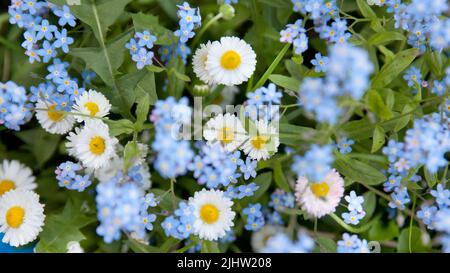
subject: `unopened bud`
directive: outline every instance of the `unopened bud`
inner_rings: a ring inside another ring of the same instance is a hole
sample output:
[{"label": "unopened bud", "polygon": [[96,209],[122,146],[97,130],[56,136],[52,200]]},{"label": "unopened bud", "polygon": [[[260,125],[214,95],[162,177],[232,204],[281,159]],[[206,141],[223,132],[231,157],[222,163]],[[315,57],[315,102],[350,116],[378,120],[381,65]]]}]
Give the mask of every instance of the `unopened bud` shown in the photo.
[{"label": "unopened bud", "polygon": [[222,6],[221,4],[219,11],[223,14],[223,18],[226,20],[228,20],[232,19],[235,15],[235,11],[234,7],[228,4],[223,4]]}]

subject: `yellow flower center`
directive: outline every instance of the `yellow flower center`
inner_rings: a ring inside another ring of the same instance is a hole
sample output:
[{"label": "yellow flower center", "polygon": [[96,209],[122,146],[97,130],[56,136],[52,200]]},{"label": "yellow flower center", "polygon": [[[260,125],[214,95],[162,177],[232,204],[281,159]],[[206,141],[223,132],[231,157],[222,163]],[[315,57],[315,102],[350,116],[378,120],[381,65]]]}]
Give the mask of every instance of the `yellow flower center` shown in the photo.
[{"label": "yellow flower center", "polygon": [[13,181],[6,179],[0,181],[0,196],[2,196],[2,195],[10,190],[15,189],[15,185]]},{"label": "yellow flower center", "polygon": [[218,138],[223,144],[227,144],[233,141],[235,136],[233,131],[231,128],[227,127],[223,127],[222,130],[220,130],[218,134]]},{"label": "yellow flower center", "polygon": [[64,114],[60,113],[56,111],[55,112],[56,106],[56,104],[54,105],[49,106],[47,114],[49,119],[55,122],[59,122],[64,116]]},{"label": "yellow flower center", "polygon": [[241,58],[239,54],[235,51],[233,50],[229,50],[222,55],[221,60],[221,66],[225,69],[229,70],[233,70],[240,66],[241,62]]},{"label": "yellow flower center", "polygon": [[324,183],[313,183],[310,187],[311,191],[317,196],[315,197],[321,198],[326,197],[329,191],[329,187],[327,183],[323,182]]},{"label": "yellow flower center", "polygon": [[93,102],[89,102],[85,104],[85,108],[89,111],[91,116],[95,116],[99,111],[99,108],[97,104]]},{"label": "yellow flower center", "polygon": [[258,150],[259,150],[263,149],[267,142],[268,142],[269,138],[265,136],[256,136],[251,139],[251,143],[254,148]]},{"label": "yellow flower center", "polygon": [[200,218],[205,222],[208,224],[211,224],[217,221],[219,216],[219,211],[216,206],[215,206],[211,204],[206,204],[202,206],[200,210]]},{"label": "yellow flower center", "polygon": [[104,138],[100,137],[101,136],[97,136],[92,138],[89,144],[90,151],[94,154],[96,155],[100,155],[104,153],[105,149],[105,142]]},{"label": "yellow flower center", "polygon": [[21,226],[23,222],[25,213],[24,209],[18,206],[14,206],[9,209],[6,214],[6,221],[9,226],[13,228],[17,228]]}]

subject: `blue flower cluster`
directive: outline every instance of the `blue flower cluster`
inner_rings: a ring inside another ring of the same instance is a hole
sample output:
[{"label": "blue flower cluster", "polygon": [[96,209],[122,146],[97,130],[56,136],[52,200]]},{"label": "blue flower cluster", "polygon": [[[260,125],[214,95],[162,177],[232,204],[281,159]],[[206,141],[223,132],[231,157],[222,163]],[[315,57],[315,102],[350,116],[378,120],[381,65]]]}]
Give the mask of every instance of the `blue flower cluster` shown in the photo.
[{"label": "blue flower cluster", "polygon": [[312,58],[311,63],[314,67],[315,72],[325,72],[327,71],[327,67],[329,60],[329,58],[325,56],[323,56],[319,53],[316,53],[315,55],[315,59],[313,59]]},{"label": "blue flower cluster", "polygon": [[[34,0],[28,1],[23,1],[17,0],[12,2],[8,9],[9,15],[9,22],[25,29],[23,36],[25,40],[21,45],[26,51],[25,53],[29,58],[30,63],[42,61],[47,63],[58,54],[57,49],[61,49],[65,53],[69,53],[69,47],[75,40],[67,35],[67,29],[63,27],[67,24],[72,27],[76,26],[75,18],[70,12],[69,7],[65,5],[61,8],[47,1],[38,1]],[[55,25],[50,24],[46,18],[50,11],[59,18],[58,23],[61,28],[59,28]]]},{"label": "blue flower cluster", "polygon": [[153,35],[147,30],[135,33],[134,38],[131,38],[129,42],[124,46],[129,50],[133,60],[136,64],[137,68],[140,70],[146,66],[153,64],[152,60],[154,56],[154,52],[150,51],[152,49],[157,38]]},{"label": "blue flower cluster", "polygon": [[450,46],[450,36],[448,32],[450,25],[450,19],[440,19],[438,18],[449,9],[448,1],[444,0],[413,0],[409,3],[403,3],[399,0],[389,0],[382,4],[387,5],[387,11],[394,14],[395,24],[395,28],[400,28],[409,32],[408,40],[408,44],[424,52],[426,49],[427,40],[429,40],[429,44],[435,51],[440,51]]},{"label": "blue flower cluster", "polygon": [[194,157],[194,153],[188,141],[184,140],[178,140],[180,137],[179,132],[183,125],[191,123],[192,108],[188,106],[188,100],[185,96],[177,102],[172,96],[166,99],[157,101],[150,117],[155,126],[155,138],[152,147],[157,154],[154,164],[155,169],[165,178],[174,178],[187,173],[188,168]]},{"label": "blue flower cluster", "polygon": [[238,3],[238,0],[223,0],[224,4],[229,4],[229,5]]},{"label": "blue flower cluster", "polygon": [[331,166],[334,161],[333,152],[334,146],[330,144],[322,146],[315,144],[310,146],[310,148],[303,156],[295,155],[294,158],[294,162],[291,167],[292,171],[296,173],[299,176],[303,176],[308,178],[312,182],[318,182],[323,180],[327,174],[332,168]]},{"label": "blue flower cluster", "polygon": [[366,213],[365,212],[362,205],[364,201],[364,200],[363,196],[357,196],[355,192],[356,191],[351,191],[350,194],[344,197],[348,204],[347,209],[348,207],[348,212],[346,212],[342,214],[342,219],[343,217],[345,223],[355,225],[359,224],[360,220],[364,217]]},{"label": "blue flower cluster", "polygon": [[69,161],[62,163],[56,168],[55,172],[57,181],[59,186],[72,190],[76,190],[80,192],[84,191],[88,187],[92,184],[92,182],[89,175],[80,175],[79,173],[84,170],[80,164]]},{"label": "blue flower cluster", "polygon": [[159,52],[162,60],[167,62],[171,57],[173,53],[181,58],[186,65],[187,58],[191,53],[190,49],[187,45],[188,40],[195,36],[194,30],[201,26],[201,17],[199,8],[194,8],[190,7],[189,3],[185,2],[181,5],[177,5],[178,10],[177,14],[179,19],[179,28],[174,33],[175,36],[179,37],[179,42],[174,46],[165,46],[160,48]]},{"label": "blue flower cluster", "polygon": [[342,137],[337,143],[337,148],[338,148],[340,153],[342,154],[346,154],[351,152],[352,151],[352,147],[351,146],[356,142],[352,139],[350,139],[346,137]]},{"label": "blue flower cluster", "polygon": [[152,224],[156,219],[156,215],[148,213],[148,209],[157,205],[153,195],[145,195],[140,185],[142,178],[136,174],[136,168],[124,174],[120,171],[113,178],[106,182],[99,183],[96,188],[97,192],[96,201],[98,213],[97,214],[100,224],[97,228],[97,234],[103,237],[104,241],[107,243],[120,239],[121,231],[125,231],[138,238],[144,238],[146,229],[150,230],[154,229]]},{"label": "blue flower cluster", "polygon": [[247,230],[252,231],[257,231],[261,229],[264,225],[265,224],[264,217],[264,216],[261,210],[262,206],[258,203],[254,204],[249,204],[248,207],[244,208],[242,212],[247,217],[247,221],[245,227],[243,227]]},{"label": "blue flower cluster", "polygon": [[264,120],[268,122],[272,120],[279,120],[279,106],[281,103],[282,93],[278,90],[276,84],[271,83],[266,87],[261,87],[252,92],[247,92],[247,100],[245,103],[245,113],[250,119],[254,121],[259,120]]},{"label": "blue flower cluster", "polygon": [[303,26],[303,20],[299,19],[293,24],[288,24],[285,29],[281,30],[280,33],[280,42],[285,43],[293,44],[295,54],[299,55],[306,51],[308,48],[308,37],[307,37],[305,28]]},{"label": "blue flower cluster", "polygon": [[[346,20],[340,19],[339,16],[339,11],[336,5],[336,1],[332,0],[328,1],[324,0],[290,0],[293,4],[293,10],[307,16],[313,20],[314,25],[314,29],[319,35],[323,39],[330,43],[344,43],[349,39],[351,35],[348,31]],[[288,24],[286,29],[282,30],[280,33],[281,36],[280,41],[286,43],[290,43],[294,45],[294,50],[296,54],[300,54],[308,49],[308,38],[306,35],[306,30],[304,29],[302,20],[298,20],[293,24]]]},{"label": "blue flower cluster", "polygon": [[363,239],[362,241],[357,235],[351,235],[347,233],[344,233],[342,239],[343,240],[338,241],[337,246],[338,244],[337,251],[339,253],[370,253],[370,249],[367,240]]},{"label": "blue flower cluster", "polygon": [[193,232],[193,226],[195,219],[194,212],[194,208],[186,202],[183,201],[179,203],[178,208],[174,211],[174,215],[169,216],[165,218],[161,225],[166,235],[169,236],[180,239],[185,239],[189,237]]},{"label": "blue flower cluster", "polygon": [[204,185],[208,188],[217,188],[221,186],[229,186],[231,182],[234,184],[238,182],[237,179],[243,175],[243,179],[247,180],[251,177],[256,177],[256,168],[257,162],[247,158],[245,162],[240,158],[241,152],[237,151],[233,153],[227,153],[219,143],[215,143],[214,145],[207,145],[202,142],[198,142],[197,146],[199,150],[199,154],[195,156],[192,163],[188,165],[189,170],[193,172],[193,175],[197,180],[200,185]]},{"label": "blue flower cluster", "polygon": [[450,253],[450,190],[446,188],[443,184],[438,184],[436,189],[430,191],[430,194],[435,198],[435,204],[429,205],[428,204],[422,205],[419,211],[417,211],[417,217],[422,220],[425,225],[431,230],[436,230],[443,233],[443,236],[441,236],[440,241],[443,247],[443,252]]},{"label": "blue flower cluster", "polygon": [[32,116],[30,109],[30,105],[27,103],[28,99],[25,88],[11,81],[4,83],[0,82],[0,124],[12,130],[20,131],[20,126],[24,124],[30,120]]},{"label": "blue flower cluster", "polygon": [[56,110],[70,112],[75,100],[86,91],[83,87],[79,87],[78,80],[69,76],[68,69],[70,64],[67,62],[62,62],[59,58],[54,58],[52,64],[47,67],[49,73],[46,77],[47,81],[36,86],[30,87],[31,96],[29,101],[34,102],[43,101],[50,106],[55,108]]},{"label": "blue flower cluster", "polygon": [[299,232],[298,236],[296,241],[292,241],[289,236],[284,233],[279,232],[268,239],[265,246],[262,250],[263,253],[309,253],[313,250],[315,245],[314,240],[310,236],[305,233]]},{"label": "blue flower cluster", "polygon": [[345,96],[349,96],[356,100],[361,99],[369,85],[370,79],[369,79],[373,66],[366,51],[345,43],[343,44],[337,44],[329,48],[329,61],[326,67],[327,72],[325,78],[305,78],[300,89],[300,102],[307,112],[313,114],[319,122],[327,122],[334,125],[340,115],[342,110],[337,106],[338,98]]},{"label": "blue flower cluster", "polygon": [[450,144],[448,141],[450,134],[448,117],[450,116],[450,110],[444,107],[443,118],[439,113],[435,113],[426,116],[421,119],[415,119],[413,128],[407,130],[404,143],[391,140],[388,142],[388,146],[383,148],[383,153],[388,157],[391,167],[390,174],[399,174],[404,176],[409,169],[423,164],[432,173],[436,173],[438,169],[447,165],[448,163],[444,156],[446,152],[450,151]]},{"label": "blue flower cluster", "polygon": [[295,198],[293,194],[292,193],[288,193],[280,189],[276,189],[270,196],[270,200],[268,204],[268,206],[274,209],[275,210],[279,210],[283,208],[293,208],[295,205]]},{"label": "blue flower cluster", "polygon": [[236,187],[234,186],[228,186],[225,192],[225,196],[229,197],[231,199],[241,199],[245,197],[248,197],[253,196],[254,192],[259,189],[259,187],[255,182],[254,184],[253,182],[245,185],[240,185]]}]

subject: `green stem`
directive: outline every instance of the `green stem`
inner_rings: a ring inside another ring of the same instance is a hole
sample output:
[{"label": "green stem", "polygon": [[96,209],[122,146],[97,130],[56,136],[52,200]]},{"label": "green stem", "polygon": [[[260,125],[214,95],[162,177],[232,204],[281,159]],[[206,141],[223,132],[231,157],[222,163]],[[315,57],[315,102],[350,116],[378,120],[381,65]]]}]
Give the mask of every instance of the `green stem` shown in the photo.
[{"label": "green stem", "polygon": [[284,45],[284,46],[280,51],[276,57],[263,75],[260,79],[250,90],[254,90],[263,86],[266,81],[272,73],[284,56],[290,47],[290,44],[288,43]]},{"label": "green stem", "polygon": [[334,221],[335,219],[335,222],[348,231],[352,233],[360,233],[364,232],[370,228],[372,224],[372,222],[370,222],[360,227],[356,228],[351,226],[347,224],[339,217],[336,214],[332,213],[333,214],[329,214]]},{"label": "green stem", "polygon": [[171,179],[170,182],[170,189],[172,197],[172,200],[173,210],[176,210],[176,198],[174,188],[174,184],[176,180],[175,179]]},{"label": "green stem", "polygon": [[195,37],[192,43],[192,48],[196,48],[200,40],[203,35],[208,29],[210,27],[216,22],[222,18],[223,17],[223,13],[219,13],[212,18],[205,24],[203,26],[199,31]]},{"label": "green stem", "polygon": [[[408,242],[409,252],[412,253],[412,228],[414,219],[414,215],[413,213],[410,217],[409,233],[408,238]],[[415,194],[414,193],[413,202],[412,210],[414,213],[416,204],[416,199],[417,199]]]}]

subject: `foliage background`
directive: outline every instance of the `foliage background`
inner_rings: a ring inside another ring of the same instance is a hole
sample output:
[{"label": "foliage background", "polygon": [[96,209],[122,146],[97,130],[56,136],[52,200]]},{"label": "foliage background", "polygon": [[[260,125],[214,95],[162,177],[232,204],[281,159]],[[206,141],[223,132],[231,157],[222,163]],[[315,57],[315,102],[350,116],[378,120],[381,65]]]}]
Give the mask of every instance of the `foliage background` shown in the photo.
[{"label": "foliage background", "polygon": [[[369,7],[365,1],[337,1],[351,24],[350,30],[355,34],[350,41],[366,49],[375,67],[370,90],[361,102],[351,104],[351,120],[337,128],[335,133],[342,133],[357,141],[350,155],[336,155],[335,167],[346,177],[346,192],[352,189],[364,191],[366,216],[359,227],[354,230],[365,238],[382,242],[383,252],[410,251],[408,241],[412,240],[412,251],[431,251],[431,243],[423,244],[421,238],[424,228],[416,222],[399,226],[394,219],[388,219],[386,211],[387,201],[376,187],[387,179],[379,170],[387,168],[387,159],[379,152],[388,137],[396,136],[401,139],[414,114],[419,115],[437,111],[438,99],[428,100],[413,96],[400,75],[412,63],[420,67],[424,76],[430,72],[440,78],[448,61],[444,54],[428,52],[419,56],[416,49],[408,49],[405,34],[393,27],[393,21],[383,8]],[[155,68],[138,72],[124,46],[134,30],[148,28],[158,35],[157,44],[161,45],[173,42],[171,31],[177,29],[176,4],[181,1],[169,0],[97,0],[100,26],[93,19],[91,10],[72,10],[81,23],[68,33],[76,39],[69,54],[61,57],[71,63],[70,73],[77,76],[84,68],[90,68],[99,74],[91,87],[105,93],[114,106],[111,119],[118,121],[117,126],[129,125],[124,119],[135,122],[136,101],[149,94],[151,105],[159,98],[186,95],[192,98],[190,91],[197,82],[189,64],[185,66],[179,61],[171,61],[166,70]],[[0,126],[0,159],[16,159],[33,168],[39,186],[37,190],[45,207],[47,221],[36,250],[46,252],[62,252],[69,241],[80,241],[87,252],[108,252],[131,251],[139,252],[172,251],[179,248],[179,241],[165,238],[158,219],[151,239],[159,248],[142,245],[125,237],[120,241],[107,245],[95,233],[96,221],[92,186],[84,194],[59,188],[55,179],[54,170],[59,163],[69,159],[63,144],[63,137],[45,133],[34,118],[17,133]],[[208,29],[199,42],[214,40],[226,35],[235,35],[247,41],[256,52],[258,61],[253,83],[260,79],[284,45],[279,42],[279,31],[300,16],[293,13],[290,0],[242,0],[235,5],[236,15],[232,20],[221,20]],[[26,87],[37,84],[44,79],[46,64],[38,63],[30,64],[20,44],[22,30],[8,23],[7,1],[2,1],[0,19],[0,76],[2,82],[10,80]],[[318,38],[314,31],[309,31],[310,47],[302,56],[293,56],[290,49],[268,79],[287,90],[297,90],[303,77],[316,75],[309,62],[317,51],[326,54],[326,43]],[[331,135],[328,129],[303,116],[300,108],[288,110],[281,124],[281,143],[302,152],[311,142],[327,143]],[[263,188],[250,200],[245,200],[242,205],[252,201],[266,203],[270,194],[276,187],[291,191],[295,176],[290,170],[290,156],[280,152],[275,157],[259,164],[256,182]],[[326,217],[318,223],[320,232],[315,234],[320,251],[333,252],[344,228],[336,224],[333,219]],[[239,239],[232,245],[220,245],[221,251],[250,252],[250,233],[237,229]],[[201,188],[192,178],[186,176],[179,179],[177,185],[177,196],[186,198]],[[204,22],[218,12],[219,5],[214,0],[191,1],[191,6],[199,6]],[[166,191],[171,184],[152,171],[153,191],[159,193]],[[293,222],[292,228],[302,226],[313,230],[315,223],[295,214],[284,216]],[[235,103],[243,101],[252,84],[251,80],[247,86],[243,85]],[[221,100],[219,88],[204,98],[208,102]],[[149,139],[153,135],[151,124],[145,124],[142,137]],[[125,130],[119,137],[123,145],[130,140],[130,131]],[[282,104],[296,103],[287,91]],[[167,91],[163,90],[163,82],[168,78]],[[437,182],[432,178],[428,178],[430,186]],[[166,198],[165,202],[170,207],[171,200]],[[108,65],[107,57],[111,59],[112,67]],[[65,2],[61,0],[51,0],[56,3]],[[305,28],[313,27],[309,21]],[[419,192],[420,188],[410,189]]]}]

